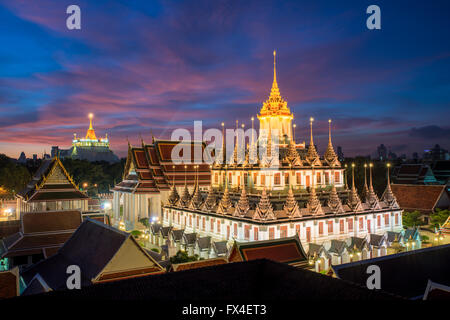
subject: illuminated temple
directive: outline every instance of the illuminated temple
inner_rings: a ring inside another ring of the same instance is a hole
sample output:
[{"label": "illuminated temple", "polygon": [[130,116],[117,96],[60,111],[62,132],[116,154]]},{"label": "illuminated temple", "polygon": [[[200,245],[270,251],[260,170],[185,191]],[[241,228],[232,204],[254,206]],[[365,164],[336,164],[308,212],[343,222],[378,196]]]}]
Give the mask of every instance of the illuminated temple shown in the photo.
[{"label": "illuminated temple", "polygon": [[[385,192],[379,197],[373,189],[371,175],[365,185],[364,195],[361,199],[355,186],[354,177],[346,177],[344,168],[339,161],[333,147],[330,120],[327,149],[321,157],[314,144],[313,129],[313,118],[309,119],[309,144],[296,142],[292,121],[294,117],[279,90],[276,75],[276,66],[274,61],[274,76],[269,98],[264,102],[257,117],[259,121],[259,137],[250,137],[248,145],[240,149],[244,152],[240,157],[237,137],[234,150],[227,150],[224,141],[213,164],[174,165],[167,151],[179,142],[154,140],[152,144],[135,147],[130,146],[124,180],[115,187],[115,221],[124,220],[128,230],[133,228],[139,219],[149,217],[158,222],[152,239],[157,245],[171,240],[187,251],[193,242],[187,239],[208,239],[201,243],[227,242],[229,246],[236,240],[240,242],[283,238],[297,235],[306,251],[311,246],[326,245],[329,252],[333,246],[343,248],[337,243],[354,239],[377,239],[389,232],[399,232],[402,228],[402,213],[388,182]],[[387,254],[381,248],[378,255]],[[347,178],[351,178],[350,187],[346,182]],[[250,158],[258,159],[251,163]]]},{"label": "illuminated temple", "polygon": [[90,119],[89,127],[84,138],[77,137],[75,133],[72,142],[72,147],[67,150],[58,150],[60,158],[64,158],[68,157],[74,159],[93,161],[97,161],[118,162],[119,159],[113,152],[110,148],[110,143],[107,134],[103,137],[97,138],[95,131],[92,124],[93,114],[89,114],[89,121]]}]

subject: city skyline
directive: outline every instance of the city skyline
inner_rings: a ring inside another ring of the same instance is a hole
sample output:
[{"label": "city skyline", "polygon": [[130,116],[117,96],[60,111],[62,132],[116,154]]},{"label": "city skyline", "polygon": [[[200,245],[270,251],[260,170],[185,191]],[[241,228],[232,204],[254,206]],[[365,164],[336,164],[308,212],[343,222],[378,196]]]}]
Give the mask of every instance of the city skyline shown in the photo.
[{"label": "city skyline", "polygon": [[[308,141],[308,118],[315,117],[314,133],[321,155],[326,148],[329,117],[333,120],[333,144],[342,146],[345,156],[374,154],[379,144],[384,144],[397,154],[421,152],[438,144],[448,150],[450,140],[448,120],[450,102],[449,89],[450,44],[445,40],[449,35],[449,22],[444,15],[450,4],[436,2],[419,5],[401,1],[394,4],[381,0],[382,30],[369,31],[365,26],[367,4],[313,4],[303,3],[249,2],[245,5],[176,3],[171,2],[142,4],[119,2],[108,5],[103,1],[92,3],[78,1],[82,14],[82,30],[69,30],[65,27],[66,5],[43,0],[37,5],[22,1],[11,3],[0,1],[0,21],[10,32],[0,35],[1,42],[9,44],[0,48],[0,152],[17,159],[22,150],[29,156],[47,151],[54,145],[67,148],[71,143],[74,132],[82,136],[87,128],[89,112],[95,114],[94,127],[102,135],[108,133],[112,148],[120,156],[126,156],[127,137],[132,144],[139,144],[141,135],[145,141],[151,141],[151,131],[156,137],[168,138],[175,128],[193,128],[193,120],[203,120],[205,127],[218,127],[223,120],[232,129],[236,119],[245,120],[248,127],[269,93],[272,80],[272,50],[277,49],[277,76],[281,94],[286,100],[295,117],[297,142]],[[401,11],[407,4],[408,12]]]}]

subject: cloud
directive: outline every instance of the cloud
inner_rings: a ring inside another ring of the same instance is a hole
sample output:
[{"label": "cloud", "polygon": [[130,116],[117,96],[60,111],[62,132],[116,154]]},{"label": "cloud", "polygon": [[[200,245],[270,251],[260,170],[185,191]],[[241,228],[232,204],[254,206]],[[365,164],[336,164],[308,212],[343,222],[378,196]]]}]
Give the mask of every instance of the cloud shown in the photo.
[{"label": "cloud", "polygon": [[450,137],[450,128],[445,128],[435,125],[428,125],[430,126],[425,126],[417,128],[412,128],[409,133],[409,136],[412,137],[424,139],[436,139],[446,137]]}]

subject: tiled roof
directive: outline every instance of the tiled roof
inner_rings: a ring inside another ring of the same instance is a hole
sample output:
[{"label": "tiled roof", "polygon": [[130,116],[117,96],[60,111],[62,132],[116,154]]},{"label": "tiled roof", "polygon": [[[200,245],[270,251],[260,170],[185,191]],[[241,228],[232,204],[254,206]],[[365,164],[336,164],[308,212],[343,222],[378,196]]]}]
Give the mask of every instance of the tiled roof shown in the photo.
[{"label": "tiled roof", "polygon": [[228,253],[227,241],[215,241],[217,242],[213,242],[212,246],[217,256],[218,255],[227,255]]},{"label": "tiled roof", "polygon": [[15,297],[19,295],[19,271],[17,267],[15,269],[0,272],[0,299],[10,298]]},{"label": "tiled roof", "polygon": [[447,245],[437,246],[389,255],[381,257],[344,264],[332,266],[334,272],[338,278],[349,281],[362,286],[366,286],[367,276],[366,270],[368,266],[373,265],[380,267],[382,274],[382,290],[407,298],[422,298],[429,279],[435,282],[447,285],[450,284],[450,275],[448,271],[450,267],[450,244]]},{"label": "tiled roof", "polygon": [[307,263],[307,257],[297,236],[292,237],[270,240],[246,242],[235,242],[229,256],[229,261],[246,261],[260,259],[268,259],[279,262],[291,264]]},{"label": "tiled roof", "polygon": [[176,264],[172,264],[172,265],[171,269],[176,272],[181,271],[194,269],[212,266],[224,264],[228,263],[227,259],[223,258],[216,258],[212,259],[200,260],[191,262]]},{"label": "tiled roof", "polygon": [[20,228],[20,220],[12,220],[8,221],[0,221],[0,239],[2,239],[18,232],[19,232]]},{"label": "tiled roof", "polygon": [[205,236],[207,237],[201,237],[197,239],[197,245],[200,250],[209,250],[211,247],[211,237],[209,236]]},{"label": "tiled roof", "polygon": [[3,239],[3,244],[2,257],[9,257],[22,256],[34,254],[43,254],[47,256],[54,254],[71,236],[81,223],[81,215],[80,211],[47,211],[45,212],[32,212],[24,213],[21,218],[21,227],[20,232]]},{"label": "tiled roof", "polygon": [[82,221],[81,215],[80,211],[44,211],[42,212],[28,212],[23,214],[22,219],[22,230],[24,234],[30,233],[34,233],[51,232],[65,230],[74,230],[78,228]]},{"label": "tiled roof", "polygon": [[369,237],[369,242],[371,246],[379,247],[383,245],[385,241],[385,237],[384,235],[380,235],[371,233]]},{"label": "tiled roof", "polygon": [[[26,188],[20,191],[17,196],[27,201],[63,200],[86,199],[90,198],[85,193],[81,192],[67,172],[59,159],[55,157],[55,158],[44,160],[34,175],[31,181],[27,184]],[[56,175],[58,180],[64,179],[66,183],[52,181]]]},{"label": "tiled roof", "polygon": [[407,210],[432,211],[436,203],[443,192],[446,186],[434,185],[408,185],[392,184],[391,188],[401,208]]},{"label": "tiled roof", "polygon": [[340,255],[343,253],[344,253],[345,249],[347,249],[347,245],[345,241],[337,240],[333,240],[335,239],[331,240],[331,245],[329,249],[327,251],[331,253],[334,253]]},{"label": "tiled roof", "polygon": [[[185,143],[178,141],[155,140],[152,144],[144,144],[140,147],[129,147],[129,150],[124,172],[126,176],[132,167],[135,169],[138,175],[132,179],[128,176],[123,181],[135,180],[136,184],[133,186],[133,190],[122,182],[116,185],[113,190],[126,192],[147,193],[158,193],[163,190],[169,190],[170,185],[174,182],[178,186],[184,185],[185,181],[185,174],[186,174],[188,186],[193,186],[198,176],[198,183],[202,186],[206,186],[210,184],[211,173],[209,164],[203,163],[196,168],[196,164],[191,164],[179,163],[172,160],[172,152],[175,146],[179,144],[190,146],[191,150],[191,163],[194,163],[195,150],[198,146],[203,153],[205,147],[205,143],[197,142]],[[183,158],[183,154],[179,155]]]}]

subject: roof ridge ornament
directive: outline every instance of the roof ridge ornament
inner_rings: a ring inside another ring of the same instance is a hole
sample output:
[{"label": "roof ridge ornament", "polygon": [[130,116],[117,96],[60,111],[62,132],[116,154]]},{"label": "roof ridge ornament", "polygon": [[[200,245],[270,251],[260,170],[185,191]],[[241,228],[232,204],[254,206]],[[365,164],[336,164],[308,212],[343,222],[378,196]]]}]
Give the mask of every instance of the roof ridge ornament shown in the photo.
[{"label": "roof ridge ornament", "polygon": [[398,209],[399,207],[397,200],[394,194],[391,189],[390,182],[390,165],[388,162],[387,167],[387,185],[382,197],[382,200],[385,202],[392,208]]},{"label": "roof ridge ornament", "polygon": [[347,203],[351,210],[355,212],[362,211],[363,209],[357,190],[355,186],[354,173],[354,169],[355,165],[356,164],[352,163],[352,187],[350,191],[348,199],[348,203]]}]

